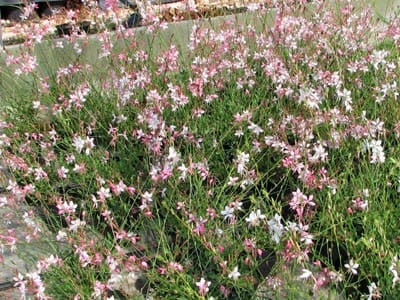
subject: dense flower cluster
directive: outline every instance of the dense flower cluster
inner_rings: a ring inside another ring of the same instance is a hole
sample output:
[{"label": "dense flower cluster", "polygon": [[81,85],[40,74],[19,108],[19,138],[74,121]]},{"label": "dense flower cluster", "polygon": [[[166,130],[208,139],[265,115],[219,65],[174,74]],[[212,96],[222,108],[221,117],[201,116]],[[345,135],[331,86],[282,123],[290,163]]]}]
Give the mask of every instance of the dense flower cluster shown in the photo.
[{"label": "dense flower cluster", "polygon": [[[9,181],[6,196],[0,197],[0,207],[16,208],[24,201],[40,208],[45,221],[54,234],[55,245],[62,244],[57,255],[38,262],[37,271],[15,276],[16,285],[21,291],[34,293],[39,300],[61,292],[63,298],[111,299],[118,293],[130,298],[137,294],[136,283],[142,280],[141,292],[164,298],[196,298],[212,297],[233,299],[254,296],[254,286],[267,285],[271,291],[284,299],[283,280],[311,283],[312,293],[329,288],[348,296],[372,299],[398,294],[398,216],[389,212],[397,207],[400,172],[398,141],[400,130],[398,94],[400,19],[394,18],[389,24],[375,23],[371,9],[353,5],[351,1],[340,1],[334,10],[324,1],[267,1],[264,5],[249,5],[253,16],[250,23],[228,18],[216,27],[208,26],[202,21],[194,22],[188,35],[188,43],[178,43],[168,32],[168,25],[158,18],[155,11],[142,11],[148,30],[138,31],[118,27],[115,33],[101,32],[96,52],[90,39],[75,32],[65,42],[47,41],[45,47],[58,54],[55,66],[49,65],[45,72],[39,68],[43,60],[35,56],[31,47],[40,37],[36,36],[26,40],[26,50],[21,55],[5,54],[6,71],[17,76],[21,86],[18,97],[9,96],[0,125],[0,151],[4,165],[13,173],[14,179]],[[32,211],[22,216],[29,229],[26,241],[18,240],[13,231],[0,232],[0,249],[18,250],[18,244],[40,238],[41,230],[36,227]],[[118,9],[116,1],[106,1],[108,14]],[[69,288],[61,289],[51,281],[58,279]],[[292,267],[295,279],[283,278]],[[192,13],[196,11],[195,3],[187,3]],[[271,6],[275,16],[270,23]],[[63,277],[71,273],[72,282]],[[95,54],[96,64],[89,63]],[[8,90],[4,80],[0,87]]]}]

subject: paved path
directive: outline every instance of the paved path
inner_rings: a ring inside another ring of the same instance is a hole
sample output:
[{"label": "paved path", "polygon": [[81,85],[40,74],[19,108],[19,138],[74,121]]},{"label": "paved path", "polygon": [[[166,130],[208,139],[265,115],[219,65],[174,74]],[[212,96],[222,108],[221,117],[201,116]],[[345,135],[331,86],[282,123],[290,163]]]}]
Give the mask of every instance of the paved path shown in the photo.
[{"label": "paved path", "polygon": [[11,174],[0,163],[0,235],[7,236],[11,233],[18,241],[16,245],[16,249],[12,251],[10,245],[1,246],[5,242],[0,239],[0,300],[7,300],[20,299],[20,294],[17,288],[14,287],[14,278],[18,273],[25,274],[33,270],[37,259],[42,258],[54,253],[52,244],[47,241],[51,234],[47,231],[45,226],[34,215],[32,219],[36,224],[35,228],[38,230],[38,239],[33,239],[29,244],[25,240],[27,232],[33,232],[32,227],[29,227],[23,217],[25,213],[27,213],[33,209],[26,204],[24,199],[18,200],[16,204],[11,206],[2,204],[1,198],[9,197],[6,190]]},{"label": "paved path", "polygon": [[[16,271],[20,269],[25,269],[24,265],[14,253],[11,253],[7,246],[3,249],[0,248],[0,293],[0,299],[19,299],[19,293],[17,289],[13,288],[14,285],[13,280]],[[13,213],[10,207],[6,206],[2,206],[0,209],[0,235],[6,235],[8,230],[17,230],[19,226],[14,226],[12,219],[10,221],[10,212]],[[1,192],[0,197],[7,197],[7,194],[4,192],[9,178],[9,174],[5,168],[0,165],[0,188]]]}]

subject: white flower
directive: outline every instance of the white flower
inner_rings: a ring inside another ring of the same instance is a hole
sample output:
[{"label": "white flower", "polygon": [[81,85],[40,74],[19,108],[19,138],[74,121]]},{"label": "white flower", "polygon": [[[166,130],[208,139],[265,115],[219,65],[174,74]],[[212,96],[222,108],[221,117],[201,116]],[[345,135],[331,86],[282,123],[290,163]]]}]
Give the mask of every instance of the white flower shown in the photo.
[{"label": "white flower", "polygon": [[252,122],[248,122],[251,124],[248,127],[248,129],[254,133],[256,135],[260,135],[258,134],[263,133],[263,131],[261,127],[256,124]]},{"label": "white flower", "polygon": [[310,270],[306,269],[302,269],[302,273],[299,277],[299,279],[307,279],[312,276],[312,272]]},{"label": "white flower", "polygon": [[353,110],[351,104],[352,106],[352,102],[351,91],[344,89],[343,91],[339,90],[336,91],[338,96],[342,101],[345,107],[346,111],[350,112]]},{"label": "white flower", "polygon": [[238,270],[238,266],[235,266],[233,270],[231,270],[233,271],[229,273],[228,278],[230,278],[234,280],[237,280],[240,276],[241,275],[239,271]]},{"label": "white flower", "polygon": [[169,147],[169,153],[167,159],[170,163],[173,167],[174,166],[179,162],[180,158],[180,154],[176,151],[174,147],[170,146],[172,147]]},{"label": "white flower", "polygon": [[99,191],[96,192],[100,199],[103,200],[104,200],[111,197],[112,195],[109,188],[107,188],[101,187]]},{"label": "white flower", "polygon": [[351,259],[348,264],[345,264],[344,267],[353,274],[356,275],[357,273],[357,269],[359,268],[359,264],[357,263],[353,263],[355,262]]},{"label": "white flower", "polygon": [[232,186],[236,184],[239,179],[239,177],[229,177],[228,180],[228,186]]},{"label": "white flower", "polygon": [[187,168],[183,163],[177,168],[181,173],[181,175],[179,177],[180,180],[185,181],[186,178],[189,170],[189,168]]},{"label": "white flower", "polygon": [[266,216],[262,214],[261,213],[260,209],[259,208],[256,212],[252,211],[249,216],[249,217],[245,219],[251,226],[255,226],[259,225],[260,221],[261,220],[266,218]]},{"label": "white flower", "polygon": [[87,137],[84,139],[82,139],[82,138],[78,136],[73,138],[73,145],[78,153],[81,153],[84,148],[85,148],[85,154],[88,155],[90,154],[91,148],[92,150],[95,145],[94,144],[94,138]]},{"label": "white flower", "polygon": [[236,130],[234,134],[236,137],[240,137],[244,135],[243,129],[242,128],[238,128],[240,129]]},{"label": "white flower", "polygon": [[392,288],[394,288],[396,284],[396,283],[400,281],[400,279],[398,275],[397,265],[398,259],[396,255],[392,260],[391,266],[389,267],[389,271],[391,272],[393,276],[392,283]]},{"label": "white flower", "polygon": [[4,196],[1,196],[0,199],[0,208],[8,204],[8,197]]},{"label": "white flower", "polygon": [[386,62],[385,58],[388,56],[389,52],[385,50],[373,50],[371,57],[371,62],[373,65],[375,70],[379,68],[377,67],[380,65],[385,65],[386,63]]},{"label": "white flower", "polygon": [[77,231],[79,227],[82,227],[86,225],[86,222],[84,221],[79,220],[81,219],[75,219],[77,220],[72,220],[70,225],[69,226],[69,230],[75,232]]},{"label": "white flower", "polygon": [[235,201],[230,203],[231,207],[235,209],[236,210],[242,211],[242,207],[243,203],[239,201]]},{"label": "white flower", "polygon": [[125,122],[127,119],[127,117],[122,114],[121,114],[117,116],[116,117],[113,113],[113,121],[117,123],[118,124]]},{"label": "white flower", "polygon": [[374,139],[370,141],[366,141],[364,146],[366,150],[371,150],[372,152],[371,160],[370,161],[372,164],[383,163],[385,162],[385,155],[383,146],[380,144],[382,144],[381,140],[374,140]]},{"label": "white flower", "polygon": [[86,137],[85,144],[86,149],[85,150],[85,154],[88,155],[90,154],[91,149],[93,149],[95,145],[94,144],[94,138],[92,138]]},{"label": "white flower", "polygon": [[322,98],[320,94],[316,89],[305,87],[304,86],[300,88],[299,101],[299,102],[304,103],[310,108],[313,109],[318,109],[319,106],[322,101]]},{"label": "white flower", "polygon": [[32,217],[28,212],[25,212],[23,215],[23,221],[30,227],[35,229],[35,232],[38,231],[40,232],[41,230],[38,224],[38,223],[35,222]]},{"label": "white flower", "polygon": [[313,243],[313,238],[314,238],[312,234],[304,232],[304,234],[302,234],[302,236],[300,240],[306,245],[312,245]]},{"label": "white flower", "polygon": [[224,232],[221,228],[217,228],[216,231],[217,236],[220,238],[221,238]]},{"label": "white flower", "polygon": [[152,202],[153,201],[152,196],[153,198],[153,194],[149,192],[145,191],[147,192],[145,192],[140,196],[142,196],[142,200],[147,203],[150,202]]},{"label": "white flower", "polygon": [[78,136],[79,137],[74,137],[73,140],[73,145],[78,153],[80,153],[83,149],[85,144],[83,139],[82,138]]},{"label": "white flower", "polygon": [[267,222],[269,227],[269,231],[272,236],[272,240],[276,242],[277,243],[279,243],[281,236],[283,235],[284,227],[281,223],[281,221],[282,217],[280,215],[276,214],[275,215],[275,216]]},{"label": "white flower", "polygon": [[328,156],[328,153],[326,152],[324,147],[320,144],[316,145],[318,146],[314,146],[314,153],[310,158],[311,161],[313,162],[322,161],[326,161]]},{"label": "white flower", "polygon": [[234,216],[234,211],[235,211],[233,207],[225,206],[225,209],[221,211],[221,215],[224,216],[224,220],[228,219],[232,219]]},{"label": "white flower", "polygon": [[393,276],[392,283],[392,288],[394,288],[394,287],[399,280],[398,272],[394,265],[392,264],[389,269]]},{"label": "white flower", "polygon": [[248,3],[246,6],[248,11],[249,10],[251,12],[253,12],[259,9],[260,8],[260,4],[256,3]]},{"label": "white flower", "polygon": [[40,101],[33,101],[33,109],[39,109],[41,104]]},{"label": "white flower", "polygon": [[63,231],[59,230],[57,235],[56,238],[57,241],[62,241],[66,240],[67,236],[67,233]]},{"label": "white flower", "polygon": [[237,172],[242,175],[246,169],[246,165],[249,161],[250,159],[250,155],[246,153],[242,152],[241,151],[238,155],[237,159],[235,161],[237,165]]},{"label": "white flower", "polygon": [[373,282],[368,286],[369,294],[366,300],[379,299],[381,298],[381,293],[380,295],[379,287],[375,284],[377,283]]}]

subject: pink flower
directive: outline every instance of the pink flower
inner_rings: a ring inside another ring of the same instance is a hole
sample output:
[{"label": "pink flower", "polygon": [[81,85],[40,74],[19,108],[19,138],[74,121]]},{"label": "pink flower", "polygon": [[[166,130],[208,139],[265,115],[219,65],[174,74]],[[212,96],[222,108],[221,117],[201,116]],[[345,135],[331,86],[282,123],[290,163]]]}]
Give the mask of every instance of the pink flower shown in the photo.
[{"label": "pink flower", "polygon": [[27,281],[22,274],[18,273],[13,279],[15,282],[14,286],[18,287],[19,291],[20,291],[21,295],[25,295],[26,293],[26,289]]},{"label": "pink flower", "polygon": [[57,203],[58,213],[59,214],[71,214],[75,213],[76,207],[77,209],[77,204],[76,204],[72,201],[66,202],[68,201],[63,201],[62,203],[61,201]]},{"label": "pink flower", "polygon": [[206,222],[207,224],[208,219],[203,219],[201,216],[199,220],[200,221],[196,221],[195,226],[195,228],[193,230],[194,233],[200,236],[201,235],[203,235],[205,233],[206,229],[204,225]]},{"label": "pink flower", "polygon": [[365,201],[359,197],[354,200],[352,200],[353,206],[353,208],[359,211],[363,211],[367,209],[368,207],[368,201],[365,200]]},{"label": "pink flower", "polygon": [[121,179],[120,182],[117,184],[110,183],[110,187],[112,192],[117,196],[118,196],[127,189],[127,187]]},{"label": "pink flower", "polygon": [[231,292],[232,291],[228,288],[222,285],[220,286],[220,290],[222,294],[225,298],[227,298]]},{"label": "pink flower", "polygon": [[116,0],[106,0],[105,3],[106,8],[111,11],[114,11],[118,9],[118,3],[120,3]]},{"label": "pink flower", "polygon": [[289,204],[292,209],[296,211],[298,218],[301,219],[303,218],[304,211],[307,205],[313,207],[317,204],[313,201],[313,196],[311,195],[307,197],[307,196],[302,193],[298,188],[296,191],[292,193],[293,196]]},{"label": "pink flower", "polygon": [[96,192],[99,197],[100,200],[103,201],[106,199],[111,197],[112,196],[109,188],[107,188],[101,187],[99,191]]},{"label": "pink flower", "polygon": [[57,173],[58,177],[63,179],[67,178],[67,175],[68,173],[70,171],[63,166],[57,170]]},{"label": "pink flower", "polygon": [[209,290],[209,285],[210,287],[211,283],[210,281],[207,281],[202,277],[200,281],[198,282],[196,282],[196,286],[197,286],[199,290],[199,294],[202,296],[205,296]]},{"label": "pink flower", "polygon": [[33,15],[35,11],[38,7],[37,3],[31,3],[24,6],[23,13],[20,18],[22,19],[20,20],[25,20],[29,18]]},{"label": "pink flower", "polygon": [[180,272],[181,274],[184,270],[182,265],[176,262],[169,262],[168,266],[170,269]]},{"label": "pink flower", "polygon": [[68,101],[68,109],[70,109],[73,104],[77,110],[81,109],[86,101],[86,96],[89,94],[90,90],[85,84],[83,84],[80,86],[74,91],[71,94]]}]

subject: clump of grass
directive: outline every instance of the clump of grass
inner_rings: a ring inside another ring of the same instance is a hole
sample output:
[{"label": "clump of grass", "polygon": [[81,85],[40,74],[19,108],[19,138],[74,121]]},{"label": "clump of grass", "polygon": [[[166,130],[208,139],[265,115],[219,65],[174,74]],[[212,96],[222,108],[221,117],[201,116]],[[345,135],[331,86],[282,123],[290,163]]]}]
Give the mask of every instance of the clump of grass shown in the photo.
[{"label": "clump of grass", "polygon": [[[4,98],[1,144],[2,159],[16,178],[6,187],[10,192],[5,205],[17,205],[23,198],[39,210],[55,240],[69,245],[39,262],[37,272],[17,275],[17,286],[36,293],[38,299],[47,295],[63,298],[130,298],[142,295],[159,299],[249,298],[318,297],[385,299],[399,295],[398,270],[399,231],[397,213],[400,171],[398,144],[399,131],[398,78],[399,67],[398,36],[400,21],[395,18],[390,25],[376,23],[371,10],[340,1],[333,11],[323,3],[288,5],[283,1],[276,4],[276,14],[273,25],[266,21],[267,7],[255,12],[250,23],[228,21],[214,28],[199,20],[191,27],[188,45],[176,44],[173,39],[155,44],[164,34],[153,24],[151,33],[128,31],[100,35],[98,53],[88,40],[71,40],[71,45],[47,44],[48,49],[57,53],[55,66],[39,69],[35,52],[6,56],[3,76],[12,71],[19,76],[10,86],[9,80],[1,81],[2,89],[15,91]],[[86,64],[92,54],[96,52],[96,65]],[[66,60],[61,45],[69,56]]]}]

